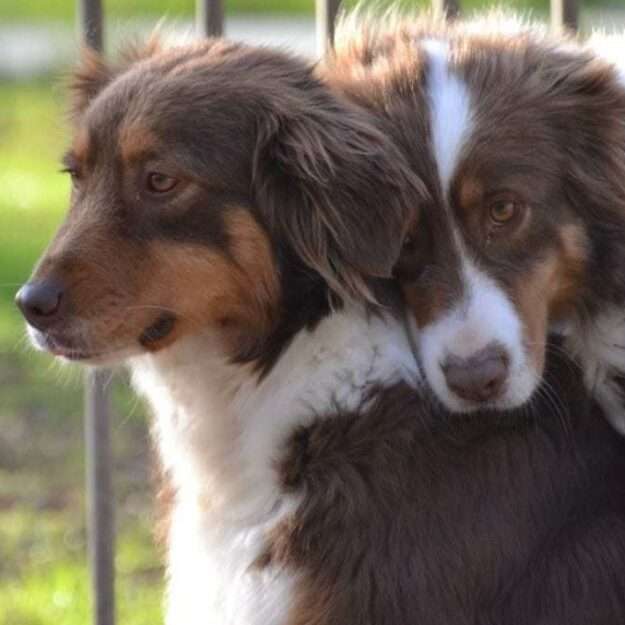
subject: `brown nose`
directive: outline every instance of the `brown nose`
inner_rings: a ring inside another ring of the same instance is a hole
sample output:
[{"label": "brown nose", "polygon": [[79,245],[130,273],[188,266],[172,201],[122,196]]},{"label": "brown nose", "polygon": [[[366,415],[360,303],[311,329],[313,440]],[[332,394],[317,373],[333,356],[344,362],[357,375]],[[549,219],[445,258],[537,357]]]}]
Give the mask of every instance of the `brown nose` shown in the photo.
[{"label": "brown nose", "polygon": [[54,281],[43,281],[25,284],[18,292],[15,300],[17,305],[29,324],[40,330],[44,330],[50,326],[58,317],[63,297],[63,290],[59,283]]},{"label": "brown nose", "polygon": [[460,397],[467,400],[480,402],[493,399],[499,395],[505,383],[508,373],[508,357],[502,346],[493,343],[465,360],[449,354],[446,360],[441,366],[449,388]]}]

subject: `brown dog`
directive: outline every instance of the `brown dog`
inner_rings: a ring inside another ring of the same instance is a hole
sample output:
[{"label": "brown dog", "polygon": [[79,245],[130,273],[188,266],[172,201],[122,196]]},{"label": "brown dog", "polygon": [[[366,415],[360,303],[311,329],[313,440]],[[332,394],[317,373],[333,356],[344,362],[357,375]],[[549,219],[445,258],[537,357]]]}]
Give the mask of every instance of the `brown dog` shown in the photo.
[{"label": "brown dog", "polygon": [[76,77],[73,145],[64,161],[75,182],[69,216],[18,299],[36,344],[64,358],[94,363],[129,360],[137,385],[155,407],[158,448],[174,490],[168,561],[168,623],[172,625],[449,625],[549,623],[622,625],[625,615],[625,444],[600,419],[569,362],[552,362],[546,374],[557,404],[540,396],[524,419],[486,413],[464,422],[433,406],[421,384],[404,328],[390,304],[394,286],[386,281],[398,259],[407,224],[426,196],[399,149],[382,131],[384,120],[331,91],[303,62],[275,53],[215,41],[171,50],[153,49],[117,69],[91,57]]},{"label": "brown dog", "polygon": [[625,82],[615,67],[580,45],[511,19],[496,16],[452,24],[427,20],[345,22],[338,32],[337,52],[330,64],[329,75],[352,99],[379,114],[428,190],[425,202],[416,199],[411,231],[396,270],[412,309],[422,369],[437,397],[452,411],[469,412],[479,409],[511,410],[529,401],[541,382],[549,331],[565,333],[569,352],[576,356],[585,372],[587,385],[601,401],[615,427],[625,432],[625,407],[616,378],[625,372]]}]

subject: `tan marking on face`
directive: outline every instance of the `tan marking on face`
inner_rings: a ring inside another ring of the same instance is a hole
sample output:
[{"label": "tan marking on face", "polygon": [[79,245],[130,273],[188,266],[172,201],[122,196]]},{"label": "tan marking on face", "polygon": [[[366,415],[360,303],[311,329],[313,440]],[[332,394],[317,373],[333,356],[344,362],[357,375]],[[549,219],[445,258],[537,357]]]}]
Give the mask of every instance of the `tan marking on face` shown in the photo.
[{"label": "tan marking on face", "polygon": [[461,181],[459,191],[459,198],[460,204],[464,207],[469,207],[481,204],[484,191],[484,186],[476,177],[466,177]]},{"label": "tan marking on face", "polygon": [[538,371],[542,371],[544,366],[546,342],[549,322],[561,318],[573,309],[581,285],[587,257],[586,237],[582,227],[571,224],[561,227],[559,234],[559,245],[543,259],[535,264],[530,274],[519,276],[513,295],[525,327],[526,336],[525,341],[534,365]]},{"label": "tan marking on face", "polygon": [[136,339],[134,333],[137,325],[149,323],[154,312],[135,307],[137,295],[141,288],[140,278],[147,260],[143,248],[115,236],[105,223],[78,219],[68,219],[57,234],[34,274],[33,280],[57,279],[64,285],[67,302],[67,316],[63,324],[63,334],[90,352],[101,354],[113,352],[133,345]]},{"label": "tan marking on face", "polygon": [[159,145],[155,135],[148,129],[144,127],[136,125],[123,126],[120,130],[118,140],[122,159],[127,162],[131,162],[145,156],[147,153],[156,151]]},{"label": "tan marking on face", "polygon": [[[237,342],[250,335],[261,337],[266,331],[277,307],[277,278],[270,275],[271,270],[267,258],[262,258],[264,251],[260,238],[236,243],[232,260],[224,250],[206,248],[202,245],[161,242],[152,244],[150,254],[151,259],[145,280],[152,285],[140,298],[148,302],[156,302],[177,316],[175,329],[163,339],[150,345],[149,350],[156,351],[172,343],[183,335],[198,333],[205,329],[218,328],[223,334],[226,350],[237,350]],[[258,266],[253,265],[251,257],[253,248],[260,252]]]},{"label": "tan marking on face", "polygon": [[270,328],[277,314],[279,294],[279,281],[268,238],[252,216],[245,209],[233,209],[226,217],[226,229],[230,237],[229,249],[225,250],[195,244],[161,241],[150,244],[149,261],[146,265],[143,283],[151,285],[140,296],[145,303],[156,302],[166,310],[170,310],[177,318],[174,330],[162,340],[149,345],[149,349],[158,350],[172,343],[185,334],[191,334],[216,326],[222,333],[228,349],[236,350],[242,337],[262,337]]},{"label": "tan marking on face", "polygon": [[41,279],[52,274],[64,282],[72,306],[66,329],[74,328],[96,353],[136,347],[142,334],[164,314],[173,314],[176,320],[173,330],[161,340],[150,342],[147,348],[155,352],[169,345],[182,336],[213,329],[223,334],[225,348],[236,350],[241,337],[261,338],[270,328],[277,315],[280,291],[277,271],[268,238],[250,214],[243,209],[232,209],[225,218],[230,240],[228,249],[163,240],[138,243],[117,236],[104,226],[74,227],[61,231],[36,272]]},{"label": "tan marking on face", "polygon": [[90,142],[88,129],[84,126],[80,126],[75,134],[72,146],[72,150],[77,160],[78,161],[83,163],[88,159],[89,146]]},{"label": "tan marking on face", "polygon": [[581,226],[570,224],[562,227],[559,233],[560,244],[558,252],[560,257],[560,266],[550,303],[550,312],[549,316],[551,320],[557,320],[570,313],[578,298],[579,291],[582,285],[588,257],[588,241],[584,230]]},{"label": "tan marking on face", "polygon": [[555,286],[560,269],[558,256],[553,254],[535,265],[530,275],[520,276],[513,296],[524,327],[524,342],[530,358],[537,372],[542,372],[544,367],[548,317],[549,311],[549,295],[551,288]]},{"label": "tan marking on face", "polygon": [[273,318],[280,291],[278,273],[268,237],[248,211],[241,209],[230,210],[226,218],[226,229],[230,237],[230,251],[240,269],[253,288],[249,293],[254,295],[255,303],[254,307],[256,315],[261,315],[264,325],[268,326],[273,322]]},{"label": "tan marking on face", "polygon": [[402,287],[406,301],[416,321],[418,327],[422,328],[428,325],[444,314],[454,297],[444,285],[433,285],[430,287],[423,287],[419,285],[403,284]]}]

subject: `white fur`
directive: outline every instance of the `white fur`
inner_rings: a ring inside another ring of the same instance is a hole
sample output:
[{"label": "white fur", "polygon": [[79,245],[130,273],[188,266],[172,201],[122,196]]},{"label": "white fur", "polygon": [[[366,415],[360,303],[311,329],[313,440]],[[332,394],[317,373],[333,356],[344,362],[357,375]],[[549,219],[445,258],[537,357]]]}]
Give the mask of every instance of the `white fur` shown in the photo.
[{"label": "white fur", "polygon": [[537,385],[538,377],[529,362],[523,344],[523,326],[514,306],[503,291],[488,276],[480,272],[466,256],[463,261],[464,295],[453,308],[430,324],[422,328],[418,339],[420,356],[427,380],[437,395],[450,410],[467,413],[484,405],[461,399],[448,387],[441,365],[450,354],[465,360],[495,342],[503,346],[509,358],[509,374],[503,394],[487,406],[498,409],[509,409],[521,405],[529,399]]},{"label": "white fur", "polygon": [[586,387],[592,391],[604,410],[606,417],[620,433],[625,434],[625,396],[615,380],[616,375],[625,376],[625,313],[622,309],[614,308],[600,314],[594,320],[574,323],[567,329],[565,343],[567,350],[578,362],[584,374]]},{"label": "white fur", "polygon": [[362,310],[354,308],[330,315],[311,332],[303,331],[298,334],[268,375],[260,383],[249,365],[228,364],[215,336],[208,335],[186,339],[159,354],[139,357],[132,362],[135,384],[149,399],[157,415],[156,433],[165,467],[171,472],[178,494],[173,517],[169,561],[168,625],[279,625],[286,620],[296,573],[267,566],[261,571],[251,566],[263,552],[266,534],[296,509],[299,499],[281,491],[275,466],[287,438],[296,426],[309,423],[318,415],[332,415],[337,405],[351,410],[359,407],[370,384],[389,384],[403,379],[415,384],[418,375],[403,325],[392,319],[368,318]]},{"label": "white fur", "polygon": [[433,154],[436,160],[442,191],[447,194],[464,143],[472,128],[470,95],[466,85],[449,71],[447,59],[449,52],[447,43],[439,40],[424,40],[422,45],[428,56],[429,63],[428,84]]},{"label": "white fur", "polygon": [[615,33],[610,34],[600,33],[593,33],[586,44],[593,52],[614,65],[624,86],[625,86],[625,32],[619,34]]}]

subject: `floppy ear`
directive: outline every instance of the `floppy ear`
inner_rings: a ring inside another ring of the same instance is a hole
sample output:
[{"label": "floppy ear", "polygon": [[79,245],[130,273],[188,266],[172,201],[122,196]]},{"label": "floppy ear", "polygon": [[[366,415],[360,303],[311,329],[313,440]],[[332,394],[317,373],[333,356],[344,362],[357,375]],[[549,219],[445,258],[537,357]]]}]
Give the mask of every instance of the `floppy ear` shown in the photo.
[{"label": "floppy ear", "polygon": [[75,120],[85,111],[91,101],[113,78],[113,72],[106,62],[101,54],[89,47],[83,47],[78,64],[71,75],[69,81],[69,89],[71,97],[70,104],[70,119]]},{"label": "floppy ear", "polygon": [[572,200],[580,205],[580,210],[590,211],[594,218],[605,219],[616,218],[625,224],[625,83],[619,77],[614,67],[596,56],[586,52],[558,64],[552,70],[553,89],[557,94],[559,123],[565,127],[569,164],[567,171],[567,188]]},{"label": "floppy ear", "polygon": [[113,65],[106,62],[102,54],[87,46],[82,48],[79,62],[69,78],[69,90],[71,95],[70,108],[70,119],[75,120],[81,116],[89,104],[114,77],[138,62],[152,56],[161,50],[161,44],[158,30],[155,30],[150,36],[145,43],[131,42],[126,43],[121,50],[119,63]]},{"label": "floppy ear", "polygon": [[389,277],[399,253],[411,207],[418,203],[422,188],[391,141],[377,128],[368,114],[339,100],[324,85],[311,78],[300,82],[297,94],[288,93],[288,106],[276,103],[259,125],[253,177],[256,200],[270,229],[278,239],[287,243],[301,261],[324,278],[333,290],[341,296],[373,299],[367,284],[369,278]]},{"label": "floppy ear", "polygon": [[586,224],[591,248],[589,256],[589,275],[602,275],[602,280],[595,283],[593,301],[586,302],[589,309],[597,306],[600,301],[611,301],[622,305],[625,300],[625,84],[619,77],[614,67],[594,54],[584,53],[563,61],[553,68],[553,88],[557,96],[554,100],[558,105],[553,119],[563,128],[567,157],[564,174],[563,187],[570,203]]},{"label": "floppy ear", "polygon": [[145,41],[141,40],[129,40],[125,42],[120,52],[120,61],[119,66],[122,70],[136,63],[149,58],[163,51],[163,32],[162,25],[158,24]]}]

